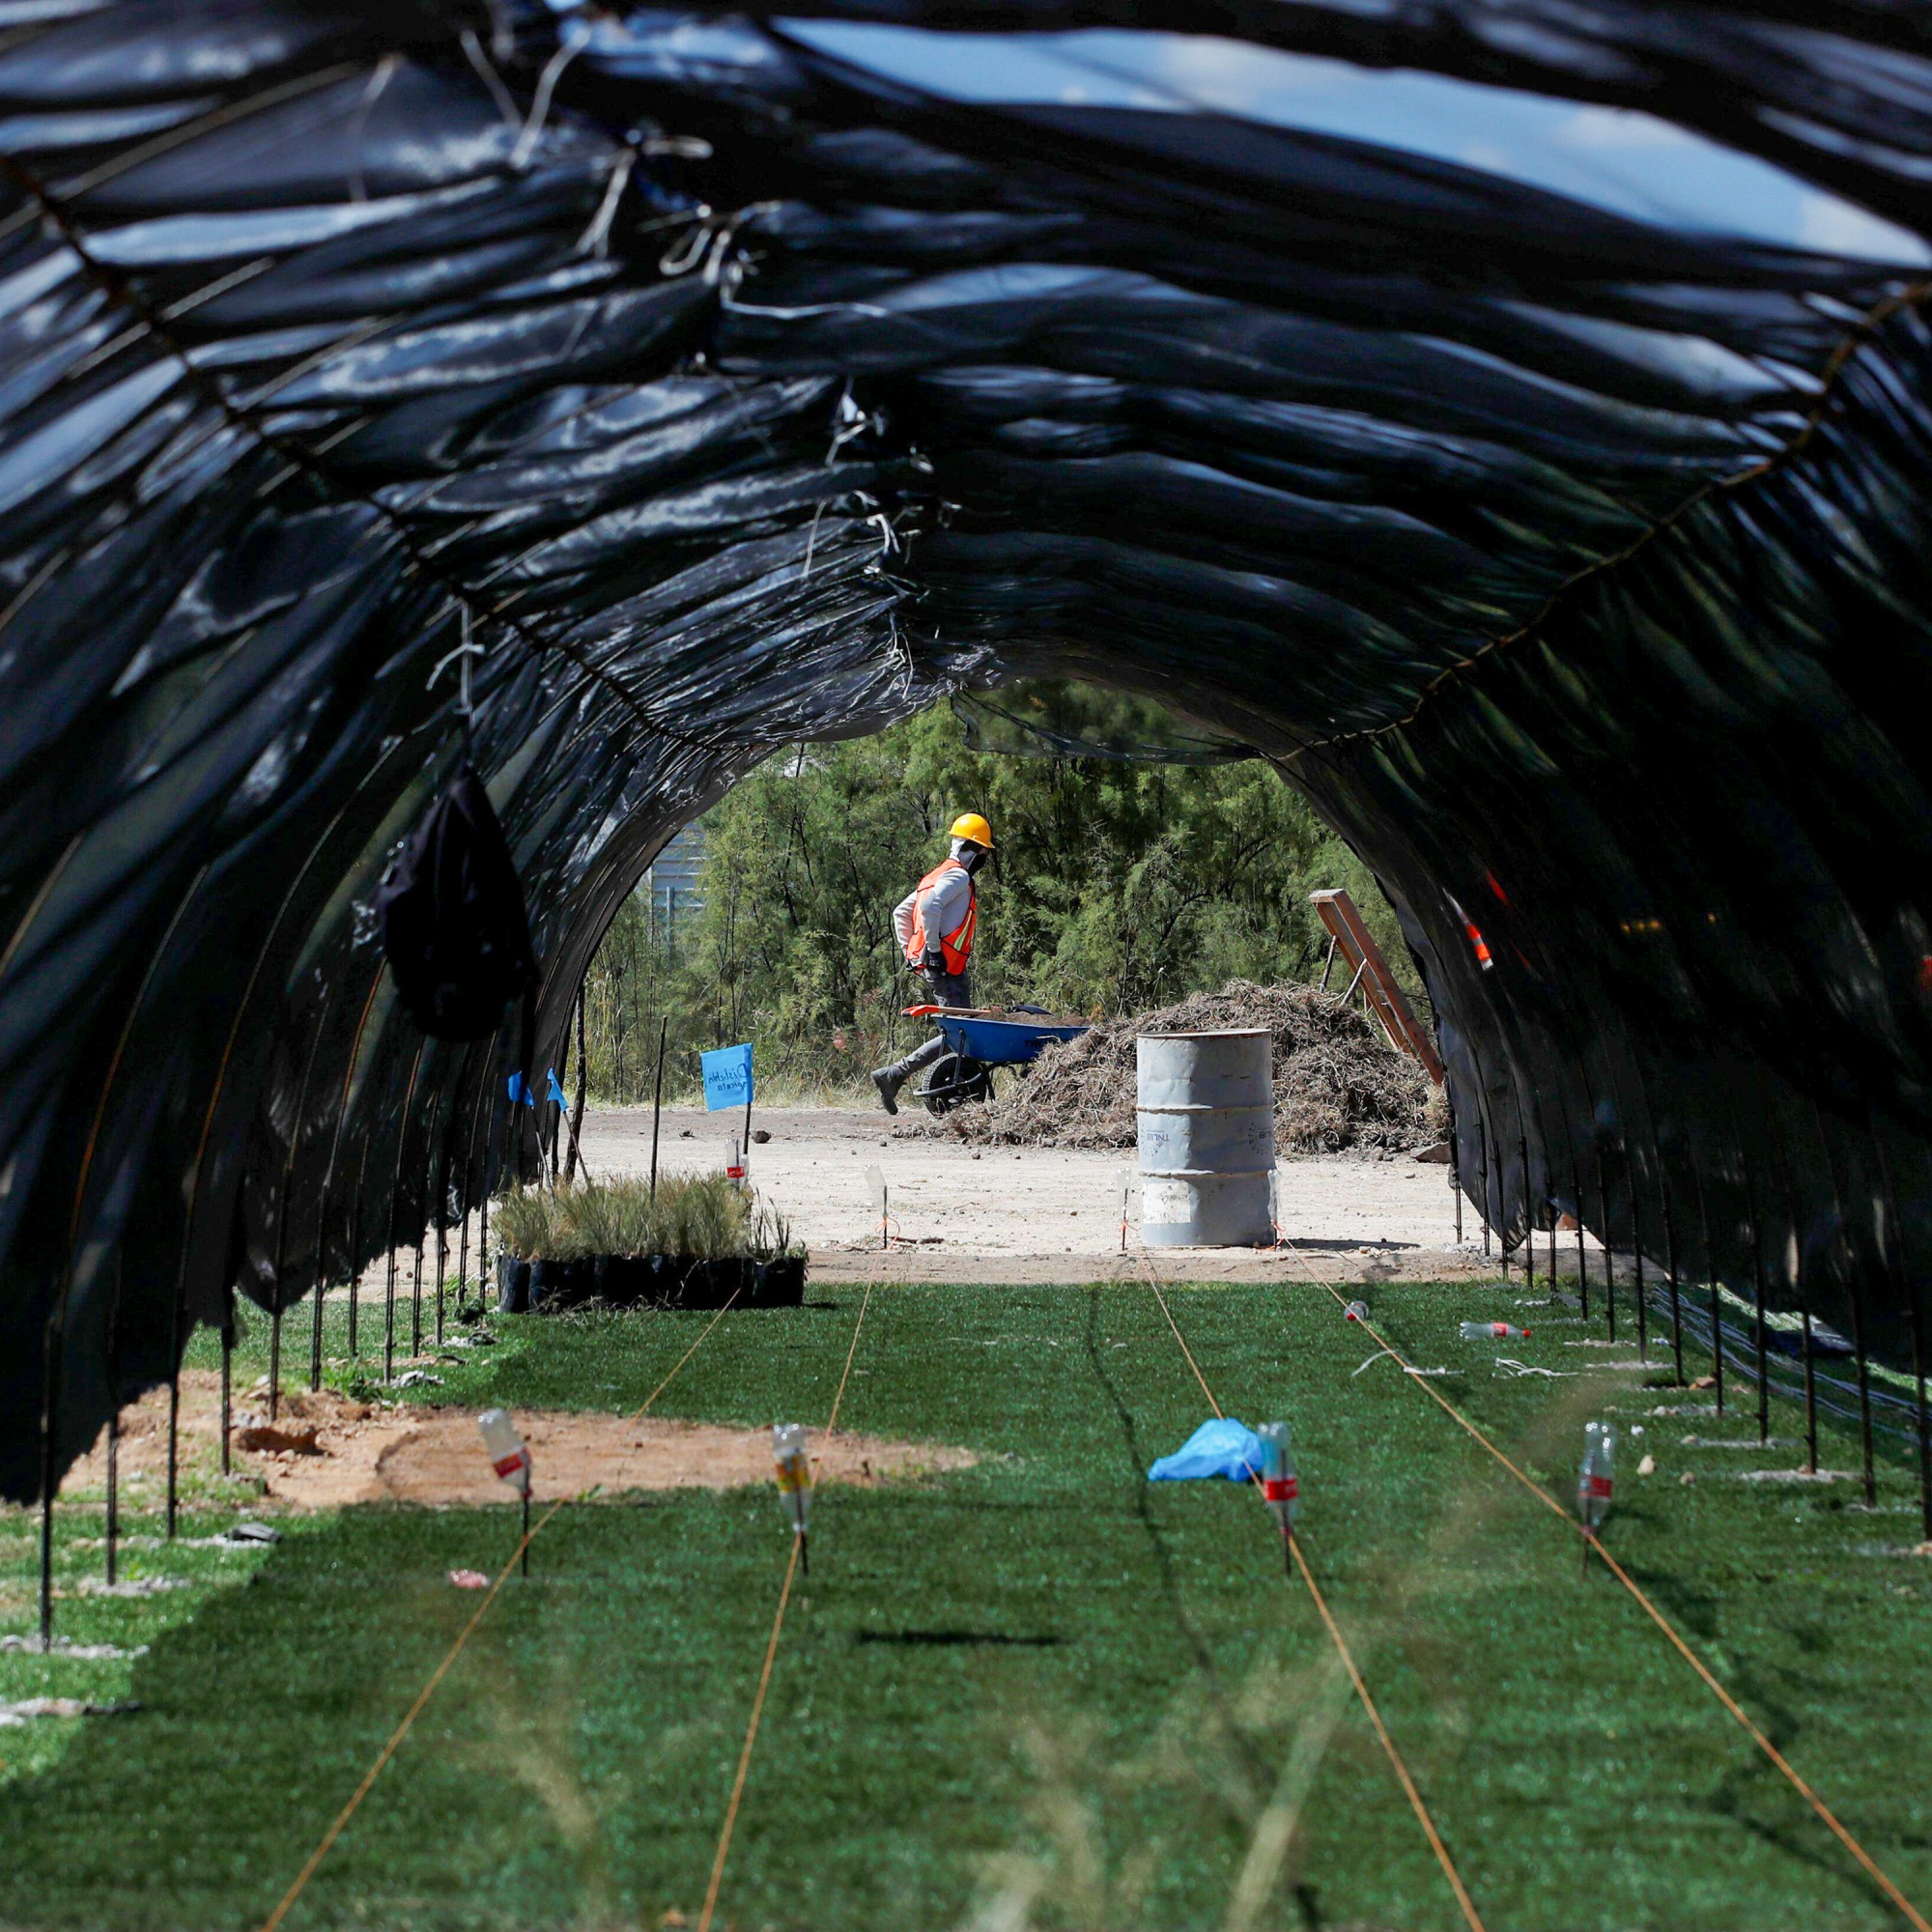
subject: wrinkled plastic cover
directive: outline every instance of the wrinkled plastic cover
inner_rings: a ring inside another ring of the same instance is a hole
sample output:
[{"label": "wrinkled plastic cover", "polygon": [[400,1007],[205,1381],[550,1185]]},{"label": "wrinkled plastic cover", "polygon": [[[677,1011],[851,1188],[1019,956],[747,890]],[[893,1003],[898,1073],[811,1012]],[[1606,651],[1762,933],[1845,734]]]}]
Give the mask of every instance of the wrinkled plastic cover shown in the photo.
[{"label": "wrinkled plastic cover", "polygon": [[1398,905],[1441,1016],[1463,1182],[1509,1237],[1567,1208],[1623,1245],[1905,1351],[1932,1248],[1932,928],[1928,923],[1926,172],[1932,165],[1932,42],[1914,9],[1535,0],[1190,7],[860,0],[781,16],[307,0],[0,0],[0,1492],[26,1496],[65,1462],[239,1293],[284,1306],[458,1209],[532,1151],[501,1103],[504,1042],[428,1044],[396,1009],[367,909],[374,881],[469,746],[517,853],[543,967],[541,1057],[608,920],[665,838],[779,744],[869,731],[943,695],[1032,675],[1126,687],[1277,761],[1362,851]]}]

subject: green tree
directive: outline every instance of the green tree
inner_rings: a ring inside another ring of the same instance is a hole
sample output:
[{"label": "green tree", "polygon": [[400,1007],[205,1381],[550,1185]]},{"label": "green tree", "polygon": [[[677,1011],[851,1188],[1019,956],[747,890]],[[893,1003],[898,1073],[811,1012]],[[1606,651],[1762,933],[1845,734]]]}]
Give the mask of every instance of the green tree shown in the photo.
[{"label": "green tree", "polygon": [[794,748],[765,762],[708,814],[702,909],[672,941],[654,932],[641,895],[626,905],[592,966],[587,991],[592,1086],[602,1098],[647,1099],[660,1013],[670,1022],[669,1092],[689,1089],[700,1048],[747,1038],[756,1041],[761,1080],[770,1087],[848,1085],[925,1033],[899,1012],[917,991],[897,957],[892,908],[944,851],[946,828],[960,810],[984,810],[999,841],[993,867],[982,878],[974,995],[989,1005],[1026,1000],[1094,1017],[1157,1007],[1237,976],[1267,983],[1316,978],[1327,944],[1306,897],[1316,885],[1347,885],[1405,980],[1413,977],[1391,912],[1363,867],[1263,760],[1203,766],[1016,756],[973,751],[951,706],[941,705],[870,739]]}]

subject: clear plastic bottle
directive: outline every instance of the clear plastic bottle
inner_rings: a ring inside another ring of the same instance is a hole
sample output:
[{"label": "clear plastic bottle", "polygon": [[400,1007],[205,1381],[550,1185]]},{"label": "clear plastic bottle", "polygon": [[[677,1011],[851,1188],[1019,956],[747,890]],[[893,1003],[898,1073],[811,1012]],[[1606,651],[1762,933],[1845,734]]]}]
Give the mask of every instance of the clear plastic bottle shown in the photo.
[{"label": "clear plastic bottle", "polygon": [[811,1485],[806,1430],[802,1424],[784,1423],[773,1425],[773,1450],[781,1500],[796,1535],[802,1538],[807,1533]]},{"label": "clear plastic bottle", "polygon": [[511,1484],[527,1497],[529,1492],[531,1461],[527,1446],[519,1434],[509,1413],[501,1407],[492,1407],[477,1417],[480,1433],[497,1477]]},{"label": "clear plastic bottle", "polygon": [[1366,1322],[1370,1313],[1367,1303],[1357,1298],[1349,1302],[1345,1310],[1345,1320],[1351,1322]]},{"label": "clear plastic bottle", "polygon": [[1578,1474],[1577,1498],[1579,1520],[1593,1535],[1606,1517],[1612,1501],[1614,1454],[1616,1435],[1615,1427],[1612,1423],[1592,1421],[1586,1424],[1584,1452]]},{"label": "clear plastic bottle", "polygon": [[1463,1321],[1461,1324],[1461,1338],[1466,1341],[1500,1339],[1526,1339],[1530,1332],[1526,1329],[1517,1327],[1506,1321]]},{"label": "clear plastic bottle", "polygon": [[1260,1473],[1264,1498],[1275,1515],[1285,1537],[1292,1534],[1297,1520],[1299,1506],[1298,1476],[1291,1454],[1289,1426],[1286,1422],[1272,1421],[1259,1426],[1255,1432],[1262,1445],[1263,1464]]}]

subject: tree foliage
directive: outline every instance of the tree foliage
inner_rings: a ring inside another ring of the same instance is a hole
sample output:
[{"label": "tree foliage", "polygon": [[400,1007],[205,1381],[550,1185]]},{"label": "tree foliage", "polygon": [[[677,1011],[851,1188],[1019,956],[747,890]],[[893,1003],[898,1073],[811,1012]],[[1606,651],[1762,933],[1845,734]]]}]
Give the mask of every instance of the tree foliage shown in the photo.
[{"label": "tree foliage", "polygon": [[605,1098],[648,1099],[660,1014],[668,1020],[668,1093],[690,1088],[700,1048],[753,1038],[765,1088],[846,1084],[925,1035],[898,1010],[916,996],[893,942],[891,910],[946,850],[946,829],[958,810],[982,810],[996,830],[996,863],[982,875],[973,993],[984,1005],[1032,1000],[1059,1011],[1100,1017],[1166,1004],[1239,976],[1270,984],[1319,977],[1327,942],[1307,899],[1317,886],[1349,886],[1405,981],[1413,976],[1392,914],[1358,861],[1322,827],[1303,799],[1260,759],[1206,767],[1005,755],[972,751],[951,707],[942,705],[871,739],[794,748],[765,762],[707,815],[702,905],[669,936],[656,931],[642,893],[625,905],[592,966],[587,991],[592,1089]]}]

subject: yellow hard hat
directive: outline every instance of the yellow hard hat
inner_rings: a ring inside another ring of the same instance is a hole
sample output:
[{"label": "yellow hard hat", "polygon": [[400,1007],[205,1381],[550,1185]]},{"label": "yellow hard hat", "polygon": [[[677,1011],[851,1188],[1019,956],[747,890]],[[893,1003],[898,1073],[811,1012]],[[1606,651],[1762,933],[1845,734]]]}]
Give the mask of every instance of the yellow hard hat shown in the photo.
[{"label": "yellow hard hat", "polygon": [[957,815],[950,829],[950,837],[968,840],[990,850],[993,845],[991,828],[986,818],[980,813],[968,811]]}]

